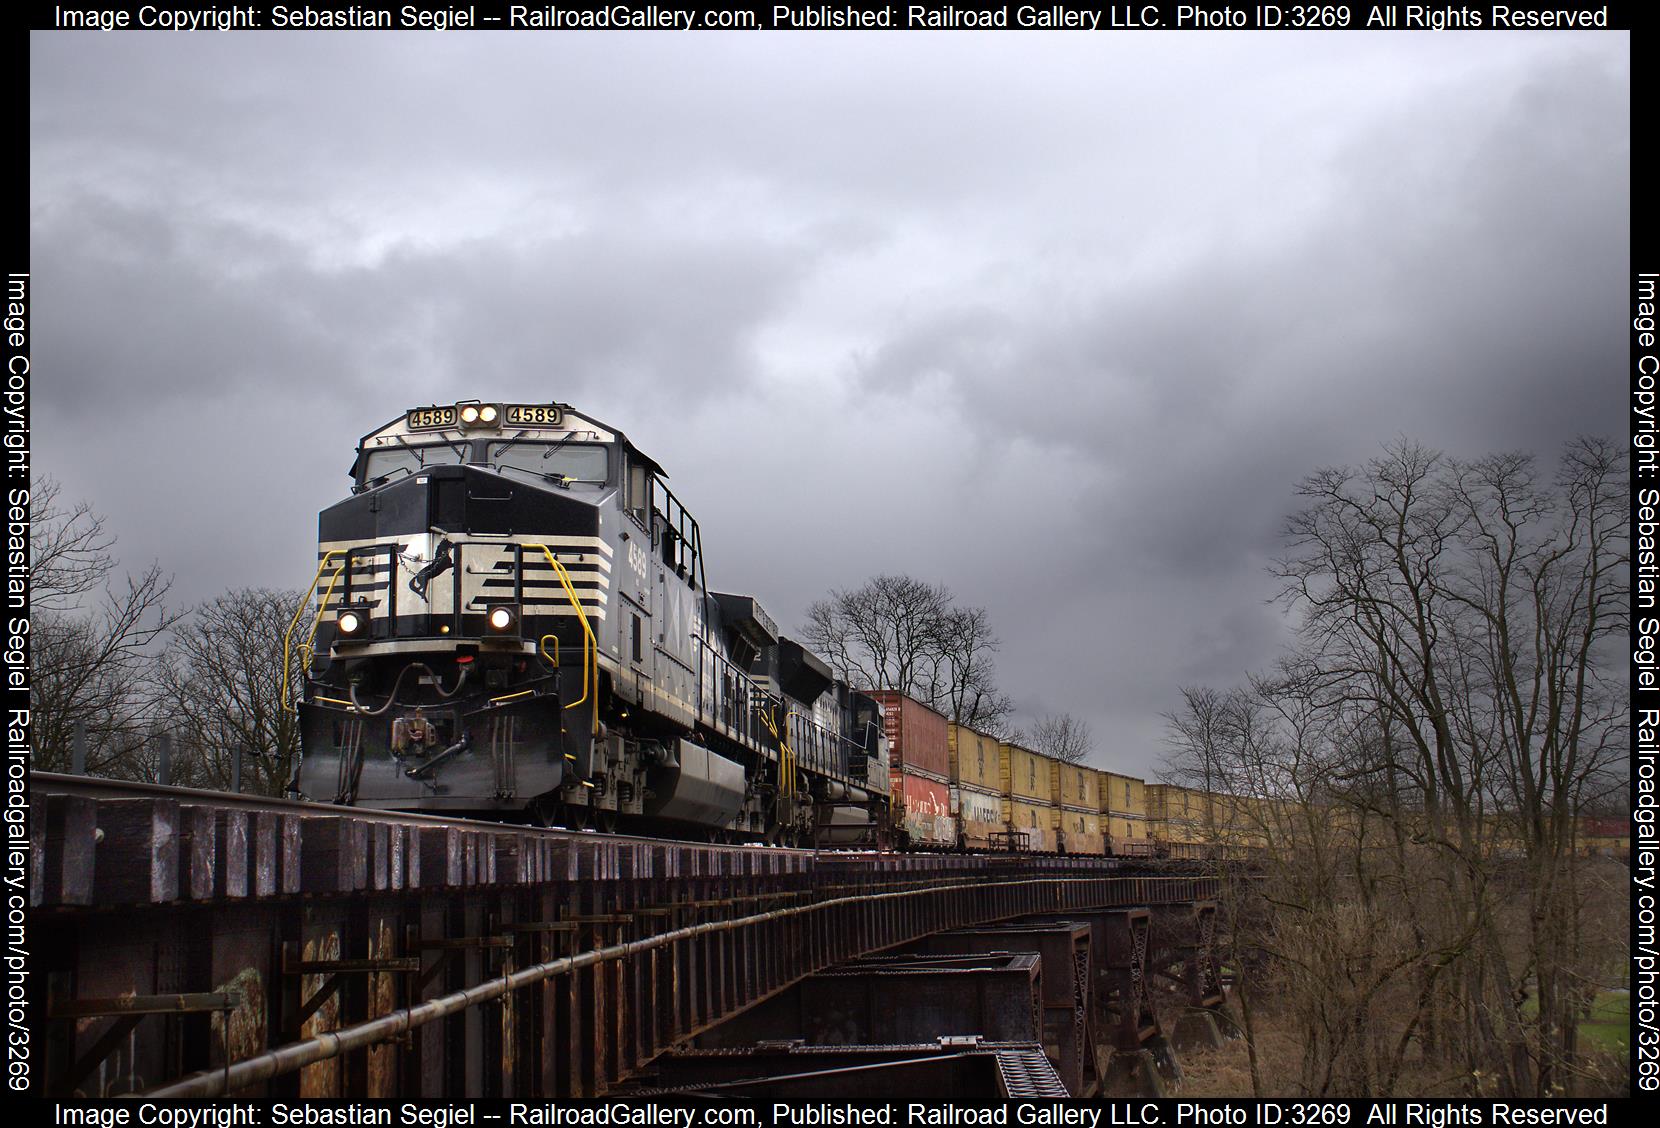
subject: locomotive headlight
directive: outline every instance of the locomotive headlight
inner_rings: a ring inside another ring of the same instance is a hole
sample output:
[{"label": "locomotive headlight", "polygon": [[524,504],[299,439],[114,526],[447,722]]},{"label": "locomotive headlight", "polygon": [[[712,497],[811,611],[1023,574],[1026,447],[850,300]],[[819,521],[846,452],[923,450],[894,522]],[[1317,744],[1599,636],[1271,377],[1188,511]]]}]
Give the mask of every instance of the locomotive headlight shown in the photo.
[{"label": "locomotive headlight", "polygon": [[459,403],[456,409],[458,422],[462,429],[467,429],[480,426],[489,427],[499,426],[501,410],[499,405],[475,402]]},{"label": "locomotive headlight", "polygon": [[516,635],[519,630],[519,609],[512,605],[495,605],[486,611],[486,625],[487,633],[493,636],[505,636]]},{"label": "locomotive headlight", "polygon": [[360,641],[367,637],[369,622],[369,609],[367,605],[359,604],[351,604],[342,608],[338,614],[335,621],[337,637],[340,641]]}]

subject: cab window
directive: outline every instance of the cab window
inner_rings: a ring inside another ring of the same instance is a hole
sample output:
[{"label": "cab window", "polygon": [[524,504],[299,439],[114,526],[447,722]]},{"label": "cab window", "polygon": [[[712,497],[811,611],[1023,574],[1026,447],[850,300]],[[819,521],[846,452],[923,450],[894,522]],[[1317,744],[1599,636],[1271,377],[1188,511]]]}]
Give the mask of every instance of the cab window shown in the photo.
[{"label": "cab window", "polygon": [[466,462],[469,446],[466,442],[455,443],[399,444],[366,452],[364,460],[363,483],[366,488],[372,488],[396,477],[413,474],[424,468],[436,465],[454,465]]},{"label": "cab window", "polygon": [[488,443],[484,462],[501,470],[515,471],[568,484],[584,483],[603,484],[608,480],[608,450],[603,444],[585,444],[505,441]]},{"label": "cab window", "polygon": [[652,484],[654,475],[651,469],[646,465],[631,459],[629,463],[626,486],[625,509],[643,526],[649,527],[649,516],[652,505]]}]

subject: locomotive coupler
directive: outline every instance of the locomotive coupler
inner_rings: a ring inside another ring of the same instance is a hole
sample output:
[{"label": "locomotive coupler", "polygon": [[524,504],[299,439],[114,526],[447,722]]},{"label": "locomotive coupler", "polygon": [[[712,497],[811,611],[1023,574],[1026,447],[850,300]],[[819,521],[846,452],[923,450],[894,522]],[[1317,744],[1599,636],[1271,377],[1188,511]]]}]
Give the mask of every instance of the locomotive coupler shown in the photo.
[{"label": "locomotive coupler", "polygon": [[441,763],[470,748],[472,743],[471,733],[465,733],[458,741],[421,764],[406,770],[406,775],[411,778],[420,778],[437,768]]},{"label": "locomotive coupler", "polygon": [[435,727],[422,710],[417,709],[412,716],[395,718],[392,725],[390,746],[394,756],[401,759],[409,752],[423,752],[437,744],[438,736]]}]

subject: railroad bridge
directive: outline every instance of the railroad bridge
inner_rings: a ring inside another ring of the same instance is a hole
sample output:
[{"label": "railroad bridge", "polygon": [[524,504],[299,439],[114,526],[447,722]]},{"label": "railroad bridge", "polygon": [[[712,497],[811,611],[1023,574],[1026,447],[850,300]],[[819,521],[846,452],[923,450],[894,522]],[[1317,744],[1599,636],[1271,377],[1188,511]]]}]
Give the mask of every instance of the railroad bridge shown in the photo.
[{"label": "railroad bridge", "polygon": [[[462,1097],[570,1098],[634,1092],[695,1092],[805,1099],[849,1094],[849,1071],[862,1071],[860,1095],[1051,1096],[1156,1092],[1180,1076],[1172,1041],[1214,1041],[1224,994],[1213,949],[1219,878],[1193,868],[1086,857],[835,853],[662,841],[396,814],[36,773],[31,780],[31,1012],[48,1094],[85,1096]],[[1187,1010],[1169,1038],[1152,1009],[1148,982],[1155,971],[1181,981]]]}]

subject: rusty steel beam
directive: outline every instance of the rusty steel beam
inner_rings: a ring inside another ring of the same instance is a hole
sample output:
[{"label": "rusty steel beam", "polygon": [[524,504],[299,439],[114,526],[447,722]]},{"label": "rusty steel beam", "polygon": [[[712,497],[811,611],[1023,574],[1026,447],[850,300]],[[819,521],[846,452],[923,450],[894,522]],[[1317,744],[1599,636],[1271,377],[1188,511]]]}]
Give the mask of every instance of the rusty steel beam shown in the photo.
[{"label": "rusty steel beam", "polygon": [[[616,1025],[599,1021],[606,1010],[598,1001],[609,997],[615,1006],[627,1006],[620,993],[607,989],[616,969],[609,966],[649,951],[682,942],[717,941],[712,969],[706,966],[721,1001],[711,1006],[705,1026],[742,1005],[733,979],[726,934],[780,920],[813,917],[821,924],[836,910],[866,905],[879,922],[880,947],[904,938],[893,931],[901,916],[890,902],[941,896],[940,891],[927,887],[860,894],[747,917],[697,924],[637,941],[626,941],[491,978],[471,987],[371,1021],[318,1034],[286,1046],[149,1091],[149,1096],[210,1097],[232,1092],[402,1036],[412,1030],[555,977],[585,976],[588,982],[581,1013],[578,1035],[593,1050],[595,1067],[582,1077],[599,1093],[605,1080],[626,1075],[626,1069],[613,1073],[608,1067]],[[1057,883],[1070,884],[1090,879],[1070,878],[1033,878],[988,882],[972,888],[954,887],[945,892],[965,902],[971,894],[992,891],[1003,905],[1015,904],[1014,913],[1065,891],[1053,889]],[[817,949],[832,962],[847,953],[840,943],[821,943]],[[973,916],[973,906],[965,903],[962,915]],[[706,979],[693,985],[711,986]]]},{"label": "rusty steel beam", "polygon": [[1082,920],[993,924],[938,933],[908,947],[909,951],[941,954],[952,953],[1029,952],[1041,957],[1044,1017],[1043,1030],[1044,1047],[1068,1091],[1075,1096],[1092,1096],[1098,1091],[1100,1079],[1096,1061],[1094,1026],[1090,1008],[1092,952],[1090,924]]},{"label": "rusty steel beam", "polygon": [[813,974],[762,1005],[735,1016],[698,1039],[699,1047],[716,1047],[755,1042],[799,1039],[811,1044],[907,1044],[944,1035],[979,1036],[998,1042],[1040,1043],[1043,1031],[1041,977],[1036,954],[1003,952],[992,955],[859,957]]}]

